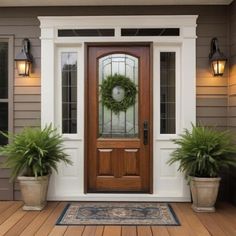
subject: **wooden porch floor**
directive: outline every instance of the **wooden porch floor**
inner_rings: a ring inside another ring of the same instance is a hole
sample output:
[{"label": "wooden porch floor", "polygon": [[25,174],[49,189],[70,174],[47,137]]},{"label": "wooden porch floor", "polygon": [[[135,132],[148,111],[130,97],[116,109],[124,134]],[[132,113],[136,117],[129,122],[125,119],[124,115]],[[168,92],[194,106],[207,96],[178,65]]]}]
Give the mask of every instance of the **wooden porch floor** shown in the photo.
[{"label": "wooden porch floor", "polygon": [[236,207],[226,203],[222,203],[218,204],[216,213],[194,213],[191,209],[189,203],[173,203],[171,204],[177,215],[182,225],[177,227],[171,226],[167,227],[147,226],[88,226],[55,226],[55,223],[65,206],[67,202],[49,202],[48,206],[41,212],[26,212],[21,209],[22,202],[18,201],[0,201],[0,235],[16,236],[20,235],[24,236],[33,235],[41,236],[48,235],[58,236],[62,235],[71,236],[178,236],[176,235],[183,236],[203,236],[207,235],[222,236],[226,235],[229,236],[236,236]]}]

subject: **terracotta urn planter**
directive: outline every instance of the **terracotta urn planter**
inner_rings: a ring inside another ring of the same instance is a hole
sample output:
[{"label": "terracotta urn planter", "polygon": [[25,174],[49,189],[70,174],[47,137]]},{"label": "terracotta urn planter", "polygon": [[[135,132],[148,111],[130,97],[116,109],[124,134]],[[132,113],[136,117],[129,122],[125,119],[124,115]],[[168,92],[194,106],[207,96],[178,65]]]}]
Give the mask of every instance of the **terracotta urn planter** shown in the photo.
[{"label": "terracotta urn planter", "polygon": [[47,194],[49,178],[49,175],[45,176],[33,177],[21,176],[17,178],[19,182],[21,190],[22,198],[22,199],[24,203],[23,210],[41,210],[46,206],[47,200]]},{"label": "terracotta urn planter", "polygon": [[189,177],[191,178],[190,185],[192,196],[193,203],[192,206],[193,210],[197,212],[215,212],[215,204],[217,197],[221,178],[207,178]]}]

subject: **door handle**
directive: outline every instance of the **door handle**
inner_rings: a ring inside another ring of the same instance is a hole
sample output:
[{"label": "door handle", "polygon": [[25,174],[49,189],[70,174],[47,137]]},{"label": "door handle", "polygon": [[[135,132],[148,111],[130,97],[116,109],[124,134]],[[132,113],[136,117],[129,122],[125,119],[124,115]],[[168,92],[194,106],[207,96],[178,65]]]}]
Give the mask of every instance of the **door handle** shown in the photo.
[{"label": "door handle", "polygon": [[143,126],[143,144],[146,145],[148,144],[148,121],[144,121]]}]

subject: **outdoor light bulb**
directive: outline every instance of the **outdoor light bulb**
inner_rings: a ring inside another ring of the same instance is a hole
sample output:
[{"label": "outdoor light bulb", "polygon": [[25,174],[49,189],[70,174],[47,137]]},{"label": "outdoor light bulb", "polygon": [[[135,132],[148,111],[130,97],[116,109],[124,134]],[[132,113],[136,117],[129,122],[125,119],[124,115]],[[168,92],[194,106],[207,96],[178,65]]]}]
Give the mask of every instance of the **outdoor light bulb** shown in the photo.
[{"label": "outdoor light bulb", "polygon": [[224,73],[225,65],[225,61],[219,61],[218,64],[219,64],[219,68],[218,69],[220,74],[223,74]]},{"label": "outdoor light bulb", "polygon": [[18,64],[18,70],[19,74],[24,74],[25,73],[25,69],[27,68],[25,68],[26,66],[26,65],[24,61],[20,61]]},{"label": "outdoor light bulb", "polygon": [[17,61],[17,66],[18,74],[22,76],[27,76],[29,75],[30,63],[26,61]]},{"label": "outdoor light bulb", "polygon": [[225,63],[227,62],[224,61],[214,61],[213,64],[214,74],[216,75],[220,75],[222,76],[224,72],[225,67]]}]

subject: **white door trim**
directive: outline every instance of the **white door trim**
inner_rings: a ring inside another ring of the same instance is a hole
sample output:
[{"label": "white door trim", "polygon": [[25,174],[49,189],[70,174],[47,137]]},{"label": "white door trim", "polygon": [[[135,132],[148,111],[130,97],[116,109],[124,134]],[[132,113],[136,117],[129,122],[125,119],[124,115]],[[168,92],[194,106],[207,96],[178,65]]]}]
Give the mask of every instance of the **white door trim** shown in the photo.
[{"label": "white door trim", "polygon": [[[78,52],[78,134],[69,134],[63,135],[65,139],[65,146],[74,162],[74,166],[60,166],[58,175],[53,175],[51,179],[48,198],[52,200],[86,200],[90,199],[95,200],[133,199],[148,200],[181,201],[190,200],[189,190],[184,179],[183,175],[177,172],[177,166],[168,166],[166,163],[170,154],[175,148],[171,140],[181,133],[184,128],[191,128],[191,123],[195,123],[196,111],[196,83],[195,79],[196,69],[196,15],[187,16],[177,15],[169,16],[89,16],[55,17],[39,17],[41,30],[41,42],[42,84],[41,91],[42,95],[41,108],[41,122],[42,126],[51,123],[56,127],[61,128],[60,115],[60,96],[57,95],[60,88],[60,83],[56,82],[60,77],[60,68],[58,59],[60,52],[70,50]],[[84,194],[84,79],[84,56],[85,44],[91,42],[149,42],[153,43],[153,89],[154,95],[153,106],[153,120],[154,124],[153,137],[154,152],[153,159],[153,194],[109,194]],[[175,51],[176,57],[176,134],[160,135],[160,128],[158,124],[160,113],[160,99],[158,95],[160,88],[160,71],[158,67],[160,60],[159,56],[161,51]],[[180,32],[179,36],[157,36],[127,37],[121,36],[121,28],[179,28]],[[58,29],[90,29],[115,28],[115,36],[105,37],[58,37]]]}]

